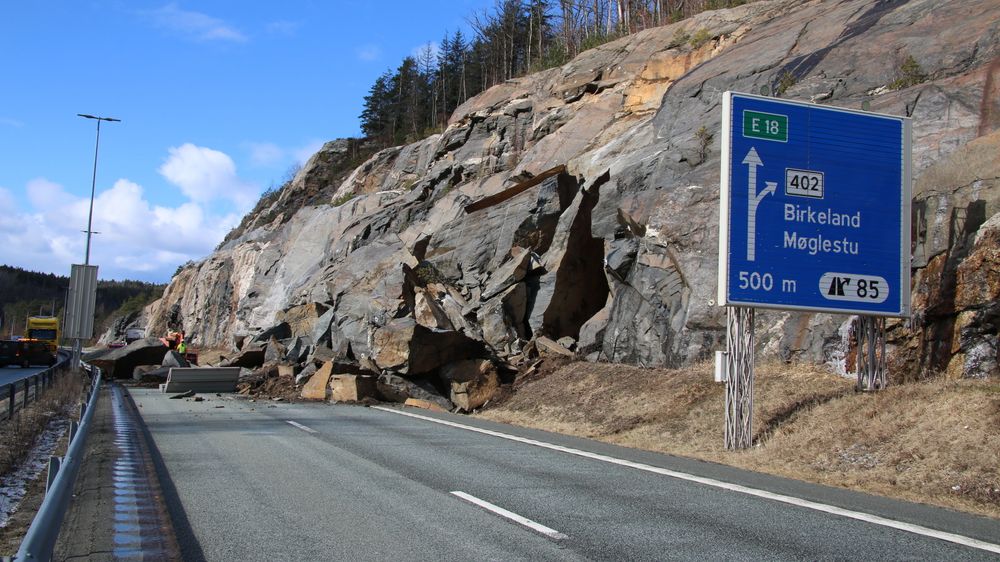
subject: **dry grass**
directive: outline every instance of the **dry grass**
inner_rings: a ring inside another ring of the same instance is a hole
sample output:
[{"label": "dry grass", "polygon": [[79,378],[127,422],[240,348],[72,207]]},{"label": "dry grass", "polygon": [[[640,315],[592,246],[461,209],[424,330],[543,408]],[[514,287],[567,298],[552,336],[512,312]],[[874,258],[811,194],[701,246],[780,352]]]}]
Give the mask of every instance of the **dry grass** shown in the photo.
[{"label": "dry grass", "polygon": [[624,365],[573,363],[537,380],[527,382],[508,400],[479,414],[484,418],[601,440],[621,445],[708,460],[779,475],[1000,517],[1000,383],[985,381],[932,381],[892,387],[878,394],[860,394],[853,391],[853,381],[827,372],[823,367],[808,365],[763,364],[756,367],[754,427],[756,447],[748,451],[735,453],[722,450],[723,385],[712,382],[711,365],[704,364],[683,370],[642,369]]},{"label": "dry grass", "polygon": [[[84,384],[84,377],[69,373],[58,376],[54,385],[43,392],[38,402],[30,402],[26,408],[17,411],[12,419],[0,422],[0,474],[6,474],[23,461],[38,437],[45,429],[51,420],[59,416],[67,417],[71,412],[72,408],[78,404],[82,395]],[[6,408],[6,402],[2,405]]]}]

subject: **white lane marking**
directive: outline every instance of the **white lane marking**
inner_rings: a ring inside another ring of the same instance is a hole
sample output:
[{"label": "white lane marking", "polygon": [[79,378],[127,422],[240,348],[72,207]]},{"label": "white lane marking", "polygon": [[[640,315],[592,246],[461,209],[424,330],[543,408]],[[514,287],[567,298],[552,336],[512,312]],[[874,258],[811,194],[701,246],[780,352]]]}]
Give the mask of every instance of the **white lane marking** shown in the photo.
[{"label": "white lane marking", "polygon": [[287,423],[302,430],[312,434],[319,433],[313,429],[294,421],[290,420],[286,420]]},{"label": "white lane marking", "polygon": [[956,534],[936,530],[879,516],[851,510],[794,497],[690,474],[553,444],[421,415],[387,407],[373,406],[372,408],[384,411],[513,441],[653,473],[758,497],[870,523],[954,543],[986,551],[1000,554],[1000,545]]},{"label": "white lane marking", "polygon": [[466,501],[481,507],[503,517],[509,519],[530,529],[554,539],[558,540],[567,539],[566,535],[555,530],[486,501],[466,493],[459,491],[452,491],[450,493]]}]

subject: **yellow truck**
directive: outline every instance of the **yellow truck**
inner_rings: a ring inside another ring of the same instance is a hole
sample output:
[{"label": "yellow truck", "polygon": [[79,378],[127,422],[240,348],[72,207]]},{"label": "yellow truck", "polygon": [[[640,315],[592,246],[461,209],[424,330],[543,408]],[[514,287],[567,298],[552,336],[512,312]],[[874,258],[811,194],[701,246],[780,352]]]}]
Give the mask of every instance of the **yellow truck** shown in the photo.
[{"label": "yellow truck", "polygon": [[28,339],[41,341],[46,343],[50,352],[55,353],[57,352],[61,336],[59,321],[57,317],[32,316],[27,319],[26,332],[25,337]]}]

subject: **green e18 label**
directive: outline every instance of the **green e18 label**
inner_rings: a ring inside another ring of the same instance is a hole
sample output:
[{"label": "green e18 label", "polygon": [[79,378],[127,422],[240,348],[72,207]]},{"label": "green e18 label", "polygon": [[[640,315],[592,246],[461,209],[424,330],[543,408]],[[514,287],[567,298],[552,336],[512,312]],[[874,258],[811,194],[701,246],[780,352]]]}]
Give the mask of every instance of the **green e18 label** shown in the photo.
[{"label": "green e18 label", "polygon": [[754,111],[743,110],[743,136],[782,142],[787,142],[788,138],[788,117],[784,115],[766,113]]}]

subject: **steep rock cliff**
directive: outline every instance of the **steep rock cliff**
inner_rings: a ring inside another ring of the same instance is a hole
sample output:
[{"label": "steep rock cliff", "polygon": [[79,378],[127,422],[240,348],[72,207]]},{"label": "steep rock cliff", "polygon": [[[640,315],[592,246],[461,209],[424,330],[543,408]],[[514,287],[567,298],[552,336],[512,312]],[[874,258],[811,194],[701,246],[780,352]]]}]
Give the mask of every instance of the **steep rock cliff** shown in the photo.
[{"label": "steep rock cliff", "polygon": [[[484,344],[477,355],[517,361],[533,337],[572,338],[580,353],[592,359],[671,366],[708,357],[724,341],[724,311],[714,305],[718,239],[719,149],[704,132],[719,134],[723,91],[759,92],[763,86],[783,97],[857,109],[866,101],[874,111],[913,117],[915,189],[914,252],[914,320],[892,325],[896,370],[918,376],[944,369],[967,376],[996,375],[995,294],[955,289],[936,300],[929,296],[940,286],[996,269],[995,231],[981,231],[998,211],[996,169],[984,164],[957,180],[935,165],[1000,126],[999,64],[1000,6],[989,0],[963,2],[839,0],[808,2],[772,0],[704,14],[676,24],[644,31],[587,51],[566,65],[500,84],[457,108],[444,132],[415,143],[380,151],[339,182],[329,170],[345,143],[330,143],[314,155],[264,218],[252,217],[212,255],[181,272],[150,311],[150,332],[182,327],[198,345],[238,348],[305,308],[316,311],[289,333],[372,370],[408,371],[396,352],[389,366],[373,362],[385,348],[418,354],[415,346],[399,346],[399,334],[423,333],[421,347],[456,339],[450,333]],[[842,359],[846,316],[767,312],[757,331],[767,354],[828,362]],[[926,80],[898,90],[902,61],[910,55],[919,63]],[[696,46],[684,38],[706,29],[712,39]]]}]

